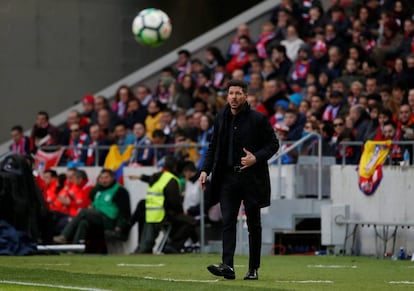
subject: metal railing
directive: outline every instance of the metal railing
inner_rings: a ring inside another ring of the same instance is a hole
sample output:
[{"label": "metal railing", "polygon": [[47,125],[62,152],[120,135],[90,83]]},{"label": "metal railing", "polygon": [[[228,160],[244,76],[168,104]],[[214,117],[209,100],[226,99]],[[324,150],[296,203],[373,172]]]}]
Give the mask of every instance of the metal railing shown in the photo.
[{"label": "metal railing", "polygon": [[[306,141],[317,138],[318,152],[317,157],[318,155],[318,163],[317,186],[317,196],[320,201],[322,198],[322,138],[320,134],[316,133],[311,133],[299,139],[301,140],[296,141],[287,148],[283,149],[280,146],[280,150],[267,162],[270,164],[274,164],[276,160],[278,167],[278,190],[279,196],[282,191],[282,182],[281,184],[282,178],[281,174],[282,160],[282,156],[289,153],[303,145]],[[290,144],[290,142],[285,142],[285,141],[279,144]]]}]

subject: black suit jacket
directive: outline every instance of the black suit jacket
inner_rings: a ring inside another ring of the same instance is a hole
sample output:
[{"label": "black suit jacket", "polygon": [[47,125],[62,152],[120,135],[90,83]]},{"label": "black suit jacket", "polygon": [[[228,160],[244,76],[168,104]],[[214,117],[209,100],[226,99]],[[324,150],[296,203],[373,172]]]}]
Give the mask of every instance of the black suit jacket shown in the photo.
[{"label": "black suit jacket", "polygon": [[[275,134],[267,118],[262,114],[251,109],[246,103],[242,112],[240,129],[241,142],[242,146],[255,155],[257,162],[252,166],[243,170],[240,174],[244,176],[242,180],[245,198],[260,207],[265,207],[270,205],[270,185],[269,170],[267,160],[271,158],[278,150],[279,144]],[[229,104],[222,111],[218,113],[215,120],[214,131],[201,171],[205,171],[207,174],[212,173],[211,198],[211,206],[219,201],[220,186],[223,182],[222,179],[223,173],[227,165],[228,135],[227,116],[231,114]]]}]

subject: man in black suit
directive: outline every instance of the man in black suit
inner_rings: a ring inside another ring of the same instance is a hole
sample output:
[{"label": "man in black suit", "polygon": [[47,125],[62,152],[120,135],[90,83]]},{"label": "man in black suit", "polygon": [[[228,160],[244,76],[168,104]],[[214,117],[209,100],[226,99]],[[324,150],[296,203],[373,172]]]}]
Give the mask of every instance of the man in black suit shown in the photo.
[{"label": "man in black suit", "polygon": [[200,183],[204,187],[209,173],[212,172],[212,198],[211,205],[220,202],[223,219],[223,245],[222,264],[208,266],[208,270],[213,274],[228,279],[235,279],[234,264],[234,255],[236,244],[236,228],[238,212],[242,201],[244,201],[249,237],[249,270],[244,278],[246,280],[258,280],[258,275],[257,271],[260,266],[261,240],[261,220],[260,209],[270,205],[270,181],[267,160],[277,152],[279,145],[273,129],[265,116],[251,109],[246,101],[248,89],[246,81],[232,80],[227,84],[227,98],[228,104],[216,117],[213,136],[207,152],[200,176]]}]

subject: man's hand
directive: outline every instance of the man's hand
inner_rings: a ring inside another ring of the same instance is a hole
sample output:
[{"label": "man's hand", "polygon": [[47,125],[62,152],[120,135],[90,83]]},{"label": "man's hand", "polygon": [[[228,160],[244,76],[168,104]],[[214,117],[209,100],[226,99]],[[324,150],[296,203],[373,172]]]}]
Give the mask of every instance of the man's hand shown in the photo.
[{"label": "man's hand", "polygon": [[200,174],[199,180],[202,190],[205,190],[206,187],[205,184],[207,180],[207,176],[208,176],[206,172],[202,171]]},{"label": "man's hand", "polygon": [[242,164],[241,170],[242,170],[251,166],[255,164],[256,162],[256,157],[250,152],[244,148],[243,149],[244,153],[245,151],[246,156],[242,157],[241,160],[241,166]]}]

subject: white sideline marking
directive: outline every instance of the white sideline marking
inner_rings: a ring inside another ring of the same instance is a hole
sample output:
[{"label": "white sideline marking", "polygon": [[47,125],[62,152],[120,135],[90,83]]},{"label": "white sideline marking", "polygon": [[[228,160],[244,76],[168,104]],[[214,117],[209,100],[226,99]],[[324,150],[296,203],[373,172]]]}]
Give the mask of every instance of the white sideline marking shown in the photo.
[{"label": "white sideline marking", "polygon": [[334,269],[347,268],[355,269],[358,267],[355,265],[350,266],[340,265],[309,265],[306,267],[311,268],[330,268]]},{"label": "white sideline marking", "polygon": [[38,264],[34,264],[32,265],[47,266],[69,266],[72,264],[68,263],[40,263]]},{"label": "white sideline marking", "polygon": [[165,278],[158,278],[146,276],[145,275],[144,279],[153,280],[169,281],[172,282],[190,282],[207,283],[211,283],[218,282],[218,279],[210,280],[205,280],[187,279],[183,279]]},{"label": "white sideline marking", "polygon": [[328,280],[297,280],[285,281],[279,280],[281,281],[276,281],[274,282],[281,283],[292,283],[309,284],[317,284],[321,283],[326,284],[330,284],[334,283],[334,281]]},{"label": "white sideline marking", "polygon": [[413,285],[414,283],[413,281],[391,281],[387,283],[392,284],[402,284]]},{"label": "white sideline marking", "polygon": [[130,264],[124,263],[120,263],[118,264],[117,265],[117,266],[122,267],[162,267],[166,265],[164,264]]},{"label": "white sideline marking", "polygon": [[21,286],[30,286],[47,287],[59,289],[69,289],[73,290],[92,291],[110,291],[112,290],[95,288],[84,287],[72,286],[60,285],[48,284],[29,282],[12,281],[4,280],[0,280],[0,284],[23,285]]}]

